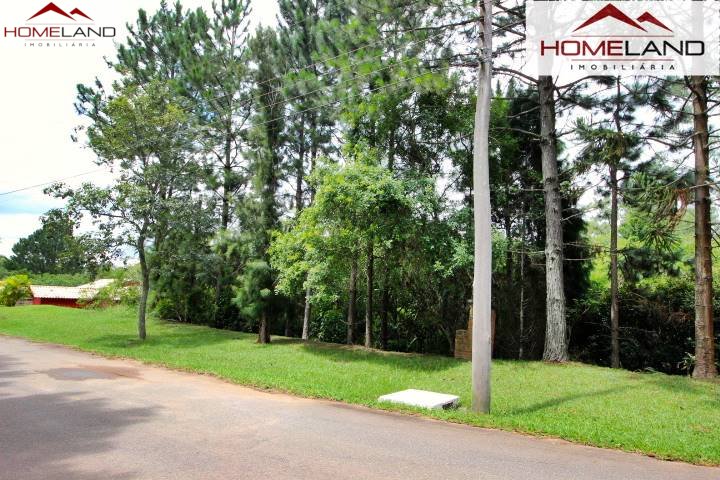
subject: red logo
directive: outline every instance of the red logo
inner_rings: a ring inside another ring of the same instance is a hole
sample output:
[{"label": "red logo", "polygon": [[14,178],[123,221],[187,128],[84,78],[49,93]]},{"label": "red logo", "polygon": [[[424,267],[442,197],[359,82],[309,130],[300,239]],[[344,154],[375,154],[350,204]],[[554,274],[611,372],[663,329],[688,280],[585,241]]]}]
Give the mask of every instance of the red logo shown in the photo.
[{"label": "red logo", "polygon": [[608,4],[574,30],[577,31],[607,18],[613,18],[644,32],[648,31],[639,23],[650,23],[671,32],[673,31],[654,16],[647,11],[634,20],[612,4]]},{"label": "red logo", "polygon": [[78,8],[73,9],[70,13],[68,13],[53,3],[51,2],[29,18],[28,21],[34,19],[47,13],[53,12],[62,16],[70,19],[77,22],[76,16],[80,16],[92,21],[93,19],[86,14]]},{"label": "red logo", "polygon": [[[55,3],[51,2],[28,18],[23,25],[10,25],[2,27],[2,36],[6,38],[23,39],[25,47],[83,47],[87,46],[94,47],[97,41],[116,37],[116,28],[112,26],[97,25],[94,19],[78,8],[70,10],[64,10]],[[63,21],[60,16],[73,22],[58,23],[58,20]]]}]

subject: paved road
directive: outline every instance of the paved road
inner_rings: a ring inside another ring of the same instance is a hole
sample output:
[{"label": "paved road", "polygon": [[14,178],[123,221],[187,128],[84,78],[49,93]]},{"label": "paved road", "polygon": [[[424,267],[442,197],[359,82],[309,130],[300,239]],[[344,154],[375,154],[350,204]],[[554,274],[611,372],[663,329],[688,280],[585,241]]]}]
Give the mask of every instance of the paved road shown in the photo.
[{"label": "paved road", "polygon": [[701,468],[678,463],[663,462],[642,456],[580,446],[556,440],[538,439],[516,434],[474,428],[277,394],[263,393],[225,383],[212,378],[145,366],[135,362],[108,360],[58,347],[0,337],[0,479],[42,480],[197,479],[444,479],[506,479],[561,480],[720,479],[720,469]]}]

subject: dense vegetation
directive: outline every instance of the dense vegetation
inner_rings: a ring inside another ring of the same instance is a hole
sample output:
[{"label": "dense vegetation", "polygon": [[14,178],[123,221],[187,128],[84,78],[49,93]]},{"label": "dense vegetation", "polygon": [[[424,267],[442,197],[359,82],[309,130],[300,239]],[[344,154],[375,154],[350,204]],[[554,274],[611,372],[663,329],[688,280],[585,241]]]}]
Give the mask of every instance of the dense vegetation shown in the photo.
[{"label": "dense vegetation", "polygon": [[558,437],[591,445],[641,452],[664,458],[716,465],[720,465],[720,418],[717,414],[720,384],[655,373],[636,373],[571,363],[563,365],[535,362],[496,360],[493,366],[493,406],[491,415],[479,415],[469,411],[470,387],[470,363],[440,356],[402,354],[282,338],[269,345],[256,345],[256,335],[150,320],[151,336],[143,343],[135,335],[134,310],[119,308],[100,310],[78,310],[40,306],[31,308],[0,308],[0,333],[72,346],[106,355],[125,357],[185,370],[212,374],[243,385],[390,409],[401,408],[377,403],[378,396],[410,387],[453,393],[462,397],[459,410],[415,412],[450,421]]},{"label": "dense vegetation", "polygon": [[[391,1],[281,0],[277,27],[250,29],[248,0],[225,0],[208,11],[163,3],[157,12],[140,11],[129,38],[110,65],[120,77],[112,86],[90,81],[78,87],[77,112],[84,117],[88,142],[101,164],[117,172],[110,187],[55,185],[49,192],[69,200],[65,213],[50,212],[36,240],[21,241],[5,268],[25,268],[29,273],[92,271],[108,260],[93,254],[97,246],[133,248],[140,265],[139,336],[146,338],[145,313],[151,308],[164,319],[258,333],[262,343],[275,334],[409,352],[452,354],[455,331],[467,325],[473,274],[473,144],[477,18],[465,5],[427,0],[403,6]],[[718,91],[715,78],[589,78],[559,86],[548,77],[533,79],[511,67],[523,28],[523,2],[505,2],[495,15],[495,90],[490,109],[489,146],[493,251],[493,305],[498,317],[494,350],[496,357],[564,361],[571,357],[601,364],[710,377],[715,375],[709,186],[716,171],[708,129],[699,130]],[[61,215],[70,220],[87,214],[100,222],[99,237],[86,237],[79,257],[66,223],[50,228]],[[49,252],[39,263],[30,246]],[[697,223],[694,232],[682,228],[690,218]],[[695,167],[685,165],[694,154]]]}]

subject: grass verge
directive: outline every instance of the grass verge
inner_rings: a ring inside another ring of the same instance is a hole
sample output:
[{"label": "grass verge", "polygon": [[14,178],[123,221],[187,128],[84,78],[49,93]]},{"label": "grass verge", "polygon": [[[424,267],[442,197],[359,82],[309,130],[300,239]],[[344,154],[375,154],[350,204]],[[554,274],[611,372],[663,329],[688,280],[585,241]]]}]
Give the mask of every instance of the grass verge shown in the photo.
[{"label": "grass verge", "polygon": [[254,335],[150,320],[148,341],[141,342],[135,338],[135,313],[119,307],[105,310],[76,310],[47,306],[0,308],[0,333],[75,347],[89,352],[129,358],[179,369],[212,374],[239,384],[350,403],[397,410],[375,402],[379,395],[409,388],[424,389],[460,395],[463,407],[457,410],[421,413],[435,418],[473,425],[558,437],[583,444],[633,451],[668,459],[710,465],[720,465],[720,384],[661,374],[643,374],[572,363],[555,365],[538,362],[494,361],[492,383],[493,395],[491,415],[477,415],[467,410],[470,400],[470,363],[445,357],[383,353],[361,349],[276,338],[272,345],[256,345]]}]

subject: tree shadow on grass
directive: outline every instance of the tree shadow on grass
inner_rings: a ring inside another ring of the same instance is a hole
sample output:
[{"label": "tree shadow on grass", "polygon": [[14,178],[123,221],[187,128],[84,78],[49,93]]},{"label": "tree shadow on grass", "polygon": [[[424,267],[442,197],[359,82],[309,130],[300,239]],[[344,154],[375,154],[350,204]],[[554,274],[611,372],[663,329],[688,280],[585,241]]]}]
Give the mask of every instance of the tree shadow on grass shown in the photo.
[{"label": "tree shadow on grass", "polygon": [[639,387],[636,386],[623,385],[599,390],[595,390],[584,392],[579,392],[558,397],[539,402],[525,407],[512,409],[507,413],[514,415],[519,415],[539,412],[539,411],[556,407],[566,403],[585,398],[603,396],[628,391]]},{"label": "tree shadow on grass", "polygon": [[298,338],[284,337],[280,337],[274,336],[271,340],[271,345],[301,345],[307,343],[307,342],[303,340]]},{"label": "tree shadow on grass", "polygon": [[659,374],[640,374],[640,381],[646,384],[661,388],[669,392],[677,394],[684,394],[692,397],[692,403],[704,402],[713,407],[720,408],[720,383],[715,380],[699,380],[686,377],[682,377]]},{"label": "tree shadow on grass", "polygon": [[315,342],[304,342],[302,346],[304,352],[324,359],[337,364],[362,363],[377,365],[393,369],[399,369],[424,372],[440,372],[460,366],[467,362],[461,362],[453,358],[431,355],[410,354],[395,352],[386,352],[357,346],[353,346]]},{"label": "tree shadow on grass", "polygon": [[123,349],[141,347],[160,347],[181,349],[185,348],[189,349],[211,345],[215,345],[235,341],[243,338],[243,334],[236,332],[191,328],[181,328],[171,331],[154,332],[149,330],[147,338],[143,341],[135,334],[110,334],[94,337],[87,340],[94,346],[111,349]]}]

